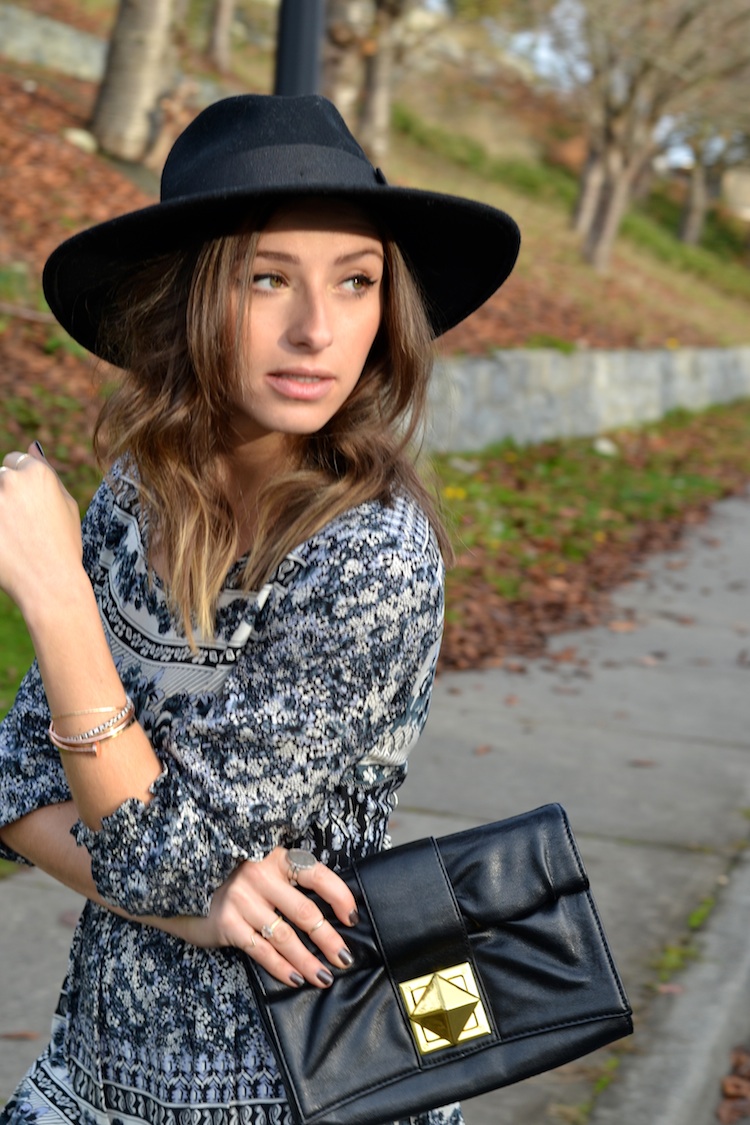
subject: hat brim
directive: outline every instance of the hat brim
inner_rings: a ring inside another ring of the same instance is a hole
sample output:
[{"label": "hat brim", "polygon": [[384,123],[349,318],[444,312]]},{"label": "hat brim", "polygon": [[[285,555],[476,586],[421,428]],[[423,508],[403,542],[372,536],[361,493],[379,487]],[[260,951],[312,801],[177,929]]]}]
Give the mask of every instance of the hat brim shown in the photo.
[{"label": "hat brim", "polygon": [[117,362],[105,339],[100,338],[100,326],[120,282],[137,271],[145,260],[236,231],[251,206],[315,197],[343,197],[358,204],[383,223],[403,253],[423,295],[429,321],[436,338],[460,322],[486,301],[506,281],[517,259],[521,236],[515,221],[504,212],[480,202],[412,188],[365,186],[343,189],[308,182],[298,188],[215,193],[157,203],[87,229],[63,242],[49,257],[43,273],[43,289],[51,310],[62,326],[83,347],[107,361]]}]

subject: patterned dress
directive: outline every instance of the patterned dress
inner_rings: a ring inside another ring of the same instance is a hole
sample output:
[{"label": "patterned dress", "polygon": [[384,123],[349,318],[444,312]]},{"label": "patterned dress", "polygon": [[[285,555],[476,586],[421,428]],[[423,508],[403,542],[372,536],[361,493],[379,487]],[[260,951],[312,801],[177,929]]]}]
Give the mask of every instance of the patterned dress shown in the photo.
[{"label": "patterned dress", "polygon": [[[162,587],[145,562],[148,525],[141,517],[135,484],[120,470],[98,490],[84,522],[84,558],[118,670],[164,768],[148,805],[129,799],[94,833],[79,823],[73,833],[91,855],[94,880],[105,899],[134,915],[208,914],[212,894],[243,859],[260,859],[278,845],[307,847],[335,869],[388,845],[387,822],[406,771],[406,759],[425,722],[442,628],[443,566],[433,535],[420,508],[403,496],[390,505],[368,502],[340,516],[290,554],[262,590],[249,595],[238,588],[242,563],[232,568],[221,596],[216,636],[192,653],[171,614]],[[79,921],[48,1047],[0,1113],[0,1125],[131,1125],[289,1125],[285,1094],[240,962],[232,950],[204,950],[87,902]],[[0,729],[0,824],[7,824],[39,807],[71,799],[60,759],[46,736],[49,714],[38,670],[33,665]],[[451,1106],[413,1119],[421,1125],[461,1125],[460,1109]]]}]

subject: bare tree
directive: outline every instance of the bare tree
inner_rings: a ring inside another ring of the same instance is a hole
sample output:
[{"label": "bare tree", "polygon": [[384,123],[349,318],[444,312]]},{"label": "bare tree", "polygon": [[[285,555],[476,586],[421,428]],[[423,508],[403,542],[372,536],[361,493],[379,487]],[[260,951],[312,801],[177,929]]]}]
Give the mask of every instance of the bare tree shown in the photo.
[{"label": "bare tree", "polygon": [[[687,244],[696,245],[700,243],[708,210],[713,200],[720,196],[722,180],[730,168],[746,163],[750,154],[750,108],[744,98],[737,98],[735,89],[722,87],[712,93],[700,107],[689,116],[679,121],[675,140],[691,153],[687,187],[680,222],[679,239]],[[744,81],[750,80],[750,67]]]},{"label": "bare tree", "polygon": [[356,129],[364,81],[364,52],[374,18],[374,0],[327,0],[323,71],[323,91],[336,105],[351,128]]},{"label": "bare tree", "polygon": [[225,74],[230,70],[231,62],[231,32],[237,0],[214,0],[211,15],[211,29],[207,54],[210,61],[220,73]]},{"label": "bare tree", "polygon": [[417,5],[418,0],[328,0],[324,65],[324,91],[335,103],[349,124],[357,133],[370,158],[376,163],[383,161],[388,149],[394,72],[402,48],[405,18],[409,10]]},{"label": "bare tree", "polygon": [[103,151],[118,158],[133,162],[142,160],[156,137],[159,98],[171,87],[174,68],[172,45],[173,0],[121,0],[109,47],[105,72],[92,117],[91,130]]},{"label": "bare tree", "polygon": [[364,94],[359,129],[363,146],[374,163],[382,163],[388,153],[394,71],[400,44],[404,18],[414,0],[375,0],[375,15],[365,55],[365,69]]},{"label": "bare tree", "polygon": [[566,64],[568,81],[575,87],[589,127],[589,155],[581,181],[575,224],[583,239],[584,257],[598,269],[607,270],[616,235],[638,178],[666,142],[663,122],[691,112],[699,103],[704,105],[745,70],[750,59],[750,0],[607,0],[606,5],[599,0],[562,1],[550,9],[549,26],[558,55]]}]

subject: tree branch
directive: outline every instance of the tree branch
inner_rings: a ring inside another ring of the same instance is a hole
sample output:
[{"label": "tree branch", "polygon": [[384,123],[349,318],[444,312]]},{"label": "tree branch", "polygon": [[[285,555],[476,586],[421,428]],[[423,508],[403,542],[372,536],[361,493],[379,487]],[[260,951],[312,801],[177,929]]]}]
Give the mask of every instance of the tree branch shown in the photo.
[{"label": "tree branch", "polygon": [[7,316],[32,322],[52,325],[57,323],[56,318],[50,313],[40,312],[16,306],[0,301],[0,315]]}]

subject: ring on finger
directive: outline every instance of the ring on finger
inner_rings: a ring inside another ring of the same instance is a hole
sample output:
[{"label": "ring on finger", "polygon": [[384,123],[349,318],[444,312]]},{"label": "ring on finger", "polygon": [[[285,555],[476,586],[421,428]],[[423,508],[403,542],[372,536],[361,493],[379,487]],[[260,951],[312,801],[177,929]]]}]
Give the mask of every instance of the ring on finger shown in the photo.
[{"label": "ring on finger", "polygon": [[262,935],[266,940],[271,941],[273,938],[274,930],[282,920],[281,916],[277,914],[272,922],[267,924],[264,924],[261,930]]},{"label": "ring on finger", "polygon": [[14,469],[18,469],[21,464],[25,459],[29,459],[29,454],[23,452],[18,458],[15,463]]},{"label": "ring on finger", "polygon": [[256,931],[251,928],[250,931],[250,942],[252,947],[255,948],[257,943],[255,939],[256,935]]},{"label": "ring on finger", "polygon": [[321,917],[311,928],[308,932],[308,936],[312,935],[316,931],[323,926],[326,920],[325,917]]},{"label": "ring on finger", "polygon": [[289,869],[288,878],[293,885],[297,885],[299,873],[304,870],[311,870],[318,862],[315,856],[310,852],[304,849],[298,848],[288,849],[286,855],[286,859]]}]

